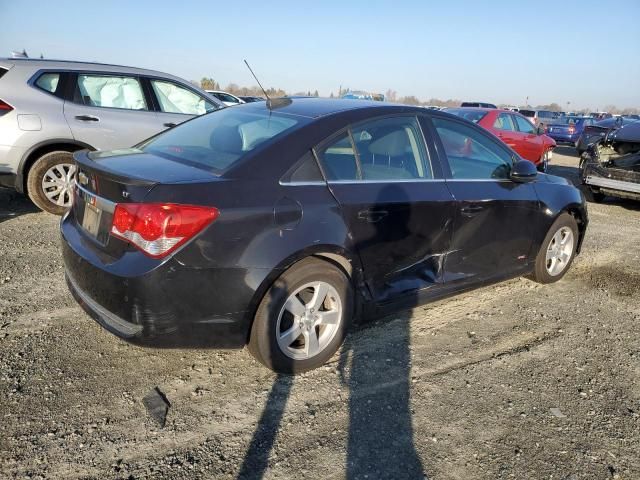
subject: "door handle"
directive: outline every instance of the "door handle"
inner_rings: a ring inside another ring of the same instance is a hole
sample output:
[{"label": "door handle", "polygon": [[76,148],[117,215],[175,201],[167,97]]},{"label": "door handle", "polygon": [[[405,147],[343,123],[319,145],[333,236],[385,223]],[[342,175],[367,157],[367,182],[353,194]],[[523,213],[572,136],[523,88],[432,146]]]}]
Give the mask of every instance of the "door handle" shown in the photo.
[{"label": "door handle", "polygon": [[168,122],[163,124],[165,127],[172,128],[176,126],[177,125],[176,123]]},{"label": "door handle", "polygon": [[99,120],[99,118],[95,116],[89,115],[76,115],[75,118],[82,121],[89,121],[98,122]]},{"label": "door handle", "polygon": [[380,221],[389,214],[384,210],[373,210],[369,209],[367,210],[363,210],[358,212],[358,219],[365,221],[369,223],[376,223]]},{"label": "door handle", "polygon": [[470,217],[472,217],[484,210],[484,207],[480,205],[468,205],[466,206],[461,208],[461,212],[463,216]]}]

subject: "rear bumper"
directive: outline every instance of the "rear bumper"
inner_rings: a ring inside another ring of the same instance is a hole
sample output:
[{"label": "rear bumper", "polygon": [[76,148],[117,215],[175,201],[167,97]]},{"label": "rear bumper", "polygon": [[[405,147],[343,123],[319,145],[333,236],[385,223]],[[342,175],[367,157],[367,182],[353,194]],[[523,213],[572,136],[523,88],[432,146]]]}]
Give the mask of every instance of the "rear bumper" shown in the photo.
[{"label": "rear bumper", "polygon": [[546,135],[554,139],[558,143],[575,145],[581,135],[577,134],[561,134],[547,133]]},{"label": "rear bumper", "polygon": [[137,263],[130,257],[117,260],[102,258],[92,251],[90,243],[70,220],[63,218],[61,224],[62,248],[67,286],[76,300],[88,314],[107,330],[130,342],[147,346],[168,347],[240,348],[245,345],[249,334],[250,322],[248,310],[255,291],[247,286],[246,276],[259,276],[265,272],[231,268],[209,269],[187,267],[171,258],[163,263],[145,259]]}]

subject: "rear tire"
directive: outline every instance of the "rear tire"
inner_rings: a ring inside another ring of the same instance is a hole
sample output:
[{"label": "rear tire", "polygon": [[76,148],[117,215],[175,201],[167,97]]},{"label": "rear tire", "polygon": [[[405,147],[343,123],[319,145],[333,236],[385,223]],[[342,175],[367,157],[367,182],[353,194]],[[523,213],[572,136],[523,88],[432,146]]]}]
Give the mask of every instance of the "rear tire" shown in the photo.
[{"label": "rear tire", "polygon": [[597,191],[587,186],[585,189],[586,193],[585,196],[588,202],[599,203],[603,202],[606,196],[606,195],[599,191]]},{"label": "rear tire", "polygon": [[72,153],[64,151],[55,151],[46,154],[36,160],[29,171],[27,178],[27,193],[32,202],[43,211],[57,215],[62,215],[71,205],[73,190],[73,173],[76,171]]},{"label": "rear tire", "polygon": [[533,280],[539,283],[546,284],[555,282],[561,279],[567,272],[575,256],[579,233],[577,223],[574,217],[567,213],[562,213],[553,224],[549,230],[544,240],[536,258],[534,271],[531,276]]},{"label": "rear tire", "polygon": [[304,372],[321,366],[336,352],[343,342],[345,334],[353,312],[353,290],[349,280],[343,272],[327,262],[313,258],[308,258],[297,263],[279,277],[265,294],[256,312],[248,346],[250,352],[260,362],[275,372],[288,374]]}]

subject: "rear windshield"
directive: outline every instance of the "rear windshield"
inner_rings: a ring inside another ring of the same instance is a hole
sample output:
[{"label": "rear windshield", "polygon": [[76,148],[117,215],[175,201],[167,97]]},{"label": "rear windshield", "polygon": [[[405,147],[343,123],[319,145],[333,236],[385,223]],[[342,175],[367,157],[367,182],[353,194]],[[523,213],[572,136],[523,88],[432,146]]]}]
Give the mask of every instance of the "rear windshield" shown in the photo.
[{"label": "rear windshield", "polygon": [[554,121],[555,124],[562,125],[567,125],[581,123],[584,121],[584,118],[568,117],[563,117],[555,120]]},{"label": "rear windshield", "polygon": [[248,111],[238,107],[222,109],[194,119],[155,137],[140,145],[141,150],[217,173],[222,173],[254,149],[267,144],[280,135],[296,126],[300,121],[291,117],[276,113]]},{"label": "rear windshield", "polygon": [[478,110],[454,109],[446,109],[445,111],[452,114],[465,119],[474,123],[476,123],[482,119],[487,113],[486,111]]},{"label": "rear windshield", "polygon": [[523,109],[519,110],[519,113],[527,117],[534,117],[535,115],[535,111],[527,110],[521,110]]}]

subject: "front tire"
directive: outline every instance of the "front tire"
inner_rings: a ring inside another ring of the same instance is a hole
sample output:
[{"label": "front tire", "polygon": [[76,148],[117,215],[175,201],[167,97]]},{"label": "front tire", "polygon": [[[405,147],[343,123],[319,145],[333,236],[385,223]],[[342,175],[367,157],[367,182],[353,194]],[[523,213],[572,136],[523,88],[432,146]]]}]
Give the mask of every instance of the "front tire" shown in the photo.
[{"label": "front tire", "polygon": [[71,205],[72,201],[75,166],[72,153],[63,151],[53,151],[38,158],[29,171],[27,178],[27,192],[29,197],[35,205],[43,211],[57,215],[62,215]]},{"label": "front tire", "polygon": [[548,169],[548,165],[549,161],[548,159],[549,155],[549,150],[546,150],[543,154],[540,162],[537,166],[538,171],[543,172],[541,173],[546,173]]},{"label": "front tire", "polygon": [[264,296],[257,310],[252,328],[248,347],[253,356],[265,366],[278,373],[301,373],[321,366],[336,352],[342,343],[353,312],[353,290],[349,280],[343,272],[327,262],[310,257],[297,263],[278,278]]},{"label": "front tire", "polygon": [[562,213],[556,220],[548,232],[544,240],[536,258],[534,271],[531,278],[538,283],[546,284],[555,282],[561,279],[567,272],[575,256],[579,233],[577,223],[574,217],[567,213]]}]

